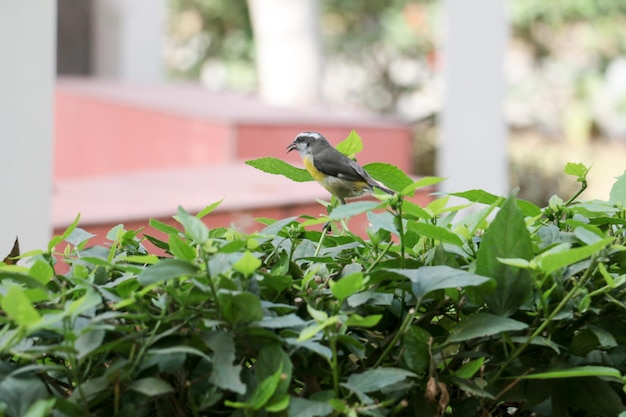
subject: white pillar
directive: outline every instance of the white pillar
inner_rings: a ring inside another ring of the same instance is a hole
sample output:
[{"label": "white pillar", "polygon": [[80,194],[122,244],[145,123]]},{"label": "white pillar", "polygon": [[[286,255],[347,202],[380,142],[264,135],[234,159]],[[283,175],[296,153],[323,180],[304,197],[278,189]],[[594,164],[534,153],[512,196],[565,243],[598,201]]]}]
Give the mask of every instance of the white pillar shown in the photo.
[{"label": "white pillar", "polygon": [[2,54],[0,69],[0,261],[8,254],[17,235],[23,253],[29,250],[46,248],[52,231],[51,218],[52,178],[53,103],[55,71],[56,1],[26,0],[0,0],[0,50]]},{"label": "white pillar", "polygon": [[443,191],[452,192],[480,188],[499,195],[508,192],[507,133],[504,116],[503,102],[505,90],[505,80],[503,70],[504,54],[508,39],[508,29],[505,11],[506,2],[499,0],[444,0],[444,22],[445,26],[443,60],[445,83],[445,91],[442,121],[442,139],[438,159],[438,175],[450,178],[442,183]]},{"label": "white pillar", "polygon": [[261,97],[268,103],[278,105],[299,105],[317,103],[320,97],[321,64],[319,0],[248,0],[251,18],[254,30],[256,57]]},{"label": "white pillar", "polygon": [[166,7],[166,0],[93,0],[93,69],[96,76],[116,79],[124,81],[154,83],[162,80],[163,56],[164,22]]}]

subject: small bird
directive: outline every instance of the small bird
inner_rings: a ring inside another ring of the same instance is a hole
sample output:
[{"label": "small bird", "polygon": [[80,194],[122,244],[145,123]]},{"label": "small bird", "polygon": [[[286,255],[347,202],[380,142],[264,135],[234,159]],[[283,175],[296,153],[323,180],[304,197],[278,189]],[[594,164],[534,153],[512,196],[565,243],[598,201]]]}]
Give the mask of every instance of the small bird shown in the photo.
[{"label": "small bird", "polygon": [[345,204],[345,199],[358,197],[366,193],[371,193],[375,187],[393,196],[394,192],[375,180],[359,165],[354,161],[335,149],[319,132],[301,132],[287,148],[288,153],[296,149],[299,153],[307,170],[315,180],[334,196],[338,198],[341,204]]}]

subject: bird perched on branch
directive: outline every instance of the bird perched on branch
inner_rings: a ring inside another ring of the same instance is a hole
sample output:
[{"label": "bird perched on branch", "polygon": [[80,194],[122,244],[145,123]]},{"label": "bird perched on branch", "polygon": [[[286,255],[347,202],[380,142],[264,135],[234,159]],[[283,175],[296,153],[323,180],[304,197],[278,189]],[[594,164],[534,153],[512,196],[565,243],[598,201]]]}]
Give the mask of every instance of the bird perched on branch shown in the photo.
[{"label": "bird perched on branch", "polygon": [[312,177],[344,205],[346,198],[358,197],[366,193],[371,193],[375,187],[393,196],[394,192],[372,178],[360,165],[337,150],[318,132],[301,132],[287,148],[288,152],[295,150],[300,154],[305,167]]}]

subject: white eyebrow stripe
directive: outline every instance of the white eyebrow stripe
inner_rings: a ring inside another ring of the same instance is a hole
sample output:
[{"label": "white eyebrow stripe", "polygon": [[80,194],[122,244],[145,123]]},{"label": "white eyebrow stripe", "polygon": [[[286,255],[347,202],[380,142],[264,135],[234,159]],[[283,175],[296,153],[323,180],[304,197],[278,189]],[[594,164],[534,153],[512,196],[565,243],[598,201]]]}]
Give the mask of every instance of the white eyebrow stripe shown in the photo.
[{"label": "white eyebrow stripe", "polygon": [[320,133],[316,132],[306,131],[307,132],[302,132],[297,135],[296,138],[296,139],[303,136],[310,137],[311,137],[317,140],[323,139],[323,137]]}]

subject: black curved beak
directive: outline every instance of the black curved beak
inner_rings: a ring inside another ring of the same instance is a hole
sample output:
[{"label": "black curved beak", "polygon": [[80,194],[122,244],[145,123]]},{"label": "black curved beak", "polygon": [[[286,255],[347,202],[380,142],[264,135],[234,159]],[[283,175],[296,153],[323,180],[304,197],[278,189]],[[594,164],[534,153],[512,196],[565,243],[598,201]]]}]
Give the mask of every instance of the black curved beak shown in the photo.
[{"label": "black curved beak", "polygon": [[296,145],[295,141],[293,142],[289,145],[288,146],[286,149],[287,149],[287,153],[288,153],[296,149]]}]

